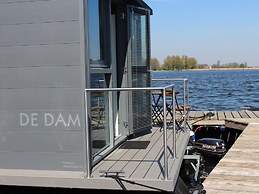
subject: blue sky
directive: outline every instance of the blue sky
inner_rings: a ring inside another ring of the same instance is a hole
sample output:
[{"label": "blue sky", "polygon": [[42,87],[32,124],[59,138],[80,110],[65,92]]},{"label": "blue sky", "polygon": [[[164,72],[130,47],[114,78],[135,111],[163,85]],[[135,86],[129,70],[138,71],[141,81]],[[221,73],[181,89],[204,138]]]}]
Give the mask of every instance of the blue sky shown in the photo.
[{"label": "blue sky", "polygon": [[167,56],[176,55],[185,55],[196,58],[199,64],[216,64],[218,60],[223,64],[227,63],[236,62],[241,63],[246,62],[250,66],[259,66],[259,0],[144,0],[153,10],[153,14],[151,17],[151,49],[152,57],[155,57],[162,63]]}]

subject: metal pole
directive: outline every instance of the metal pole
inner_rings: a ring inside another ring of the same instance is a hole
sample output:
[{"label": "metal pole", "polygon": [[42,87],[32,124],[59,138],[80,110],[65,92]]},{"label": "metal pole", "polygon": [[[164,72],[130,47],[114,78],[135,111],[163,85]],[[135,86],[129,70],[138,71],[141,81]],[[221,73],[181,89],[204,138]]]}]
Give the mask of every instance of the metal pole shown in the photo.
[{"label": "metal pole", "polygon": [[163,128],[164,132],[163,130],[164,138],[163,136],[164,142],[164,178],[167,182],[168,178],[168,168],[167,151],[167,132],[166,113],[167,106],[166,105],[166,90],[165,88],[162,90],[163,94]]},{"label": "metal pole", "polygon": [[175,159],[176,157],[176,110],[175,95],[175,90],[173,90],[173,117],[174,115],[173,122],[173,153]]},{"label": "metal pole", "polygon": [[186,93],[186,79],[184,79],[184,95],[183,93],[184,97],[184,103],[183,101],[184,105],[184,116],[183,114],[184,118],[184,129],[185,131],[187,127],[186,126],[186,104],[187,106],[186,101],[186,96],[187,98]]},{"label": "metal pole", "polygon": [[86,173],[87,173],[86,177],[89,178],[91,177],[92,156],[91,155],[90,144],[91,140],[89,128],[87,127],[91,126],[89,122],[88,113],[88,95],[87,91],[84,92],[85,102],[85,134],[86,150]]},{"label": "metal pole", "polygon": [[[187,78],[186,81],[186,93],[187,97],[186,95],[187,102],[187,106],[189,106],[189,82]],[[189,123],[189,111],[187,114],[187,123]]]}]

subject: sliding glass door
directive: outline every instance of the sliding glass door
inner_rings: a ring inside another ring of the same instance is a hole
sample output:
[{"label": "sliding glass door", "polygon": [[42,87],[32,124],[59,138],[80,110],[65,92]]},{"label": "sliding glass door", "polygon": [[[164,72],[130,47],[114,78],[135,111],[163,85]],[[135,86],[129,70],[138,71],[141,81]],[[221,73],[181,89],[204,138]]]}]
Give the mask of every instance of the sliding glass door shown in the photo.
[{"label": "sliding glass door", "polygon": [[[128,8],[129,14],[129,28],[130,54],[128,62],[128,78],[130,87],[150,87],[150,59],[149,52],[150,54],[149,20],[149,10],[139,8],[131,6]],[[132,129],[131,133],[135,133],[143,130],[151,128],[151,118],[150,91],[139,91],[130,93],[129,100],[129,105],[131,116]]]}]

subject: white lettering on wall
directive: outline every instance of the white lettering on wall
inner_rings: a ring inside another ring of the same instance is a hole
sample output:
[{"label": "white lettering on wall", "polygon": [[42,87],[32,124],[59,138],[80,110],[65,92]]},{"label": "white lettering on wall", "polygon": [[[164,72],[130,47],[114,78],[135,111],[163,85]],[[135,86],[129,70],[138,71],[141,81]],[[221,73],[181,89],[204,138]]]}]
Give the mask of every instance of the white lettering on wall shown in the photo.
[{"label": "white lettering on wall", "polygon": [[35,127],[36,126],[38,126],[38,122],[37,124],[38,118],[38,113],[32,113],[31,116],[31,125]]},{"label": "white lettering on wall", "polygon": [[28,115],[25,113],[20,113],[20,126],[25,126],[29,124],[29,120],[30,120]]},{"label": "white lettering on wall", "polygon": [[30,125],[36,127],[34,126],[38,126],[38,113],[32,113],[29,115],[25,113],[20,113],[20,126],[25,126]]},{"label": "white lettering on wall", "polygon": [[58,113],[60,114],[42,113],[43,114],[37,113],[20,113],[20,126],[24,126],[37,127],[41,125],[42,125],[45,127],[81,127],[80,118],[79,119],[79,114],[72,114],[68,113],[68,114],[63,113],[65,114]]},{"label": "white lettering on wall", "polygon": [[[68,126],[78,126],[81,127],[79,116],[78,113],[74,119],[73,121],[73,117],[69,114],[68,122]],[[72,122],[72,125],[71,124]]]},{"label": "white lettering on wall", "polygon": [[66,126],[67,126],[62,115],[60,113],[55,124],[55,126],[61,125]]},{"label": "white lettering on wall", "polygon": [[44,116],[44,120],[45,126],[52,126],[54,122],[54,117],[49,113],[45,113]]}]

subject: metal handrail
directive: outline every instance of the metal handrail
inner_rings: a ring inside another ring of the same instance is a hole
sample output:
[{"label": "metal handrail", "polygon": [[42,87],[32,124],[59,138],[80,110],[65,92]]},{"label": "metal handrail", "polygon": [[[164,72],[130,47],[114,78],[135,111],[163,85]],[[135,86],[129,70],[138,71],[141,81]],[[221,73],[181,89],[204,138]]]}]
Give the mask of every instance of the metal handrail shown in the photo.
[{"label": "metal handrail", "polygon": [[168,82],[172,81],[172,83],[176,81],[182,81],[183,83],[183,104],[184,112],[183,110],[184,125],[184,129],[187,129],[187,124],[189,121],[189,114],[187,114],[187,108],[185,108],[189,106],[189,84],[188,79],[184,78],[164,78],[162,79],[152,79],[152,81],[159,81]]},{"label": "metal handrail", "polygon": [[[91,137],[88,129],[86,128],[89,126],[88,114],[89,116],[88,109],[88,99],[89,101],[88,94],[90,92],[113,92],[118,91],[116,92],[127,91],[152,91],[159,90],[162,92],[163,96],[163,137],[164,159],[164,180],[167,181],[168,179],[168,155],[167,148],[168,150],[167,141],[167,134],[166,107],[166,91],[169,87],[170,88],[172,89],[173,97],[173,115],[175,115],[175,95],[174,84],[172,84],[162,87],[154,87],[132,88],[91,88],[85,89],[85,93],[84,91],[85,97],[85,123],[86,145],[86,150],[87,174],[87,178],[91,178],[92,158],[90,148]],[[173,157],[176,158],[176,128],[175,119],[173,119]]]}]

